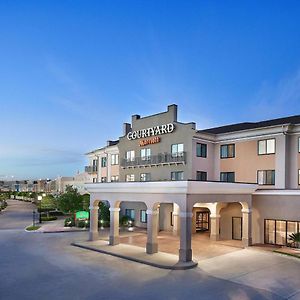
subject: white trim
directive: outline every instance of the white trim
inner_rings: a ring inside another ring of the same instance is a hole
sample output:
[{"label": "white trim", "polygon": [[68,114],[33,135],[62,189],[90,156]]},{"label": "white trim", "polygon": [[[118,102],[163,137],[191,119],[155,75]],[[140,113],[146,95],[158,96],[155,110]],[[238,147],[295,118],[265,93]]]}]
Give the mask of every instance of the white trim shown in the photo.
[{"label": "white trim", "polygon": [[89,206],[90,211],[91,210],[95,209],[93,210],[98,210],[99,208],[99,206]]},{"label": "white trim", "polygon": [[220,218],[221,217],[220,214],[210,213],[210,218]]},{"label": "white trim", "polygon": [[156,210],[146,210],[146,214],[149,215],[158,215],[159,212],[158,209]]},{"label": "white trim", "polygon": [[119,212],[120,210],[120,208],[109,208],[109,211],[112,212]]},{"label": "white trim", "polygon": [[242,209],[241,212],[243,213],[247,213],[248,214],[252,212],[252,209]]},{"label": "white trim", "polygon": [[291,195],[292,196],[300,196],[300,190],[258,190],[253,193],[254,196],[265,195],[276,195],[281,196],[279,195],[287,196]]}]

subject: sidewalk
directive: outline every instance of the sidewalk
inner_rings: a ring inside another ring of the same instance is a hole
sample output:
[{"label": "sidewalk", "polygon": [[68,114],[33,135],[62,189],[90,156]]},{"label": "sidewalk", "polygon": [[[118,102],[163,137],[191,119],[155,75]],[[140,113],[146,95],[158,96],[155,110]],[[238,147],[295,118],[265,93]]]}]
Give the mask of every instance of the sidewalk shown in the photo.
[{"label": "sidewalk", "polygon": [[42,224],[37,224],[42,226],[37,230],[38,232],[47,233],[54,233],[67,232],[71,232],[86,231],[89,229],[74,227],[64,227],[64,222],[65,218],[58,218],[57,220],[51,221],[43,221]]},{"label": "sidewalk", "polygon": [[144,248],[136,246],[125,244],[121,244],[113,246],[110,246],[107,241],[99,240],[95,241],[87,241],[73,242],[72,245],[78,247],[88,250],[94,251],[105,254],[140,263],[163,269],[178,270],[184,270],[194,268],[199,264],[196,262],[178,262],[178,255],[169,254],[164,252],[160,252],[153,254],[147,254]]}]

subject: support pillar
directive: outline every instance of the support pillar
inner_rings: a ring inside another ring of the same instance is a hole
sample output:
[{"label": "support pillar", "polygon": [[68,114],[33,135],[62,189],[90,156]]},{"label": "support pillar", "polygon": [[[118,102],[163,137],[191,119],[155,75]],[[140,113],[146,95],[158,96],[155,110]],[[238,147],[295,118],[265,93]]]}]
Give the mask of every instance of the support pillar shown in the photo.
[{"label": "support pillar", "polygon": [[214,241],[218,241],[220,238],[220,215],[211,213],[210,216],[210,240]]},{"label": "support pillar", "polygon": [[244,247],[247,247],[252,245],[252,214],[251,209],[242,209],[242,242]]},{"label": "support pillar", "polygon": [[178,205],[174,203],[173,206],[173,234],[175,235],[179,235],[180,231],[180,224],[179,211],[179,207]]},{"label": "support pillar", "polygon": [[110,214],[110,230],[109,241],[109,245],[115,245],[119,244],[120,240],[119,235],[119,214],[120,208],[109,208]]},{"label": "support pillar", "polygon": [[89,207],[90,211],[90,223],[89,236],[89,240],[92,241],[97,240],[99,236],[98,233],[98,213],[99,207],[98,205],[96,206],[91,206]]},{"label": "support pillar", "polygon": [[187,262],[192,261],[192,251],[191,247],[192,231],[192,218],[193,214],[189,212],[180,212],[179,217],[180,215],[180,242],[179,257],[179,261],[182,262]]},{"label": "support pillar", "polygon": [[150,254],[157,253],[158,251],[158,244],[157,240],[158,228],[158,209],[154,210],[148,210],[146,211],[147,217],[147,236],[146,253]]}]

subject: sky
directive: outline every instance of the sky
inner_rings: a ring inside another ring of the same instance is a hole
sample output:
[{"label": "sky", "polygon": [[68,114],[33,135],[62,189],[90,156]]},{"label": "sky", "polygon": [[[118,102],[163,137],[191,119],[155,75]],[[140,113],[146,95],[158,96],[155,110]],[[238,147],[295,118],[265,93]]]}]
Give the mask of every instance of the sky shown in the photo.
[{"label": "sky", "polygon": [[179,111],[179,120],[183,122],[195,121],[199,129],[247,121],[255,121],[300,114],[300,1],[190,1],[162,0],[80,1],[72,0],[16,1],[0,0],[0,180],[13,178],[24,179],[54,178],[58,176],[71,176],[84,169],[86,162],[85,153],[105,145],[108,139],[116,139],[122,135],[122,123],[130,122],[132,114],[148,115],[166,110],[168,104],[177,103]]}]

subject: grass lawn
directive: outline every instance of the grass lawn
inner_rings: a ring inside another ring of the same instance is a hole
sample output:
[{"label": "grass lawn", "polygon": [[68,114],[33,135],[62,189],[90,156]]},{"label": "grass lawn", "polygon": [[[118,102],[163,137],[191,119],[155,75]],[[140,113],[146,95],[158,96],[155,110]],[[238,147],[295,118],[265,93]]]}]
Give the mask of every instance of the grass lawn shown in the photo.
[{"label": "grass lawn", "polygon": [[33,231],[37,230],[42,226],[36,226],[38,225],[34,226],[33,225],[29,226],[25,229],[28,231]]}]

